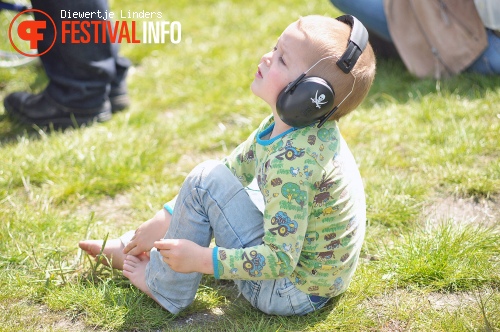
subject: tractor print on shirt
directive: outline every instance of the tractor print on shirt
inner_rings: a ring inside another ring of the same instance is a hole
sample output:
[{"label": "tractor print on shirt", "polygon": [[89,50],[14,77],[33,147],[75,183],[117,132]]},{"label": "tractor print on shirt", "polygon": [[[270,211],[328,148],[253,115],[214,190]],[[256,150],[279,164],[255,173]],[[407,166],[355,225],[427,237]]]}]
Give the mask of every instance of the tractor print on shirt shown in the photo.
[{"label": "tractor print on shirt", "polygon": [[293,234],[297,232],[298,223],[294,220],[289,217],[286,212],[280,211],[271,218],[271,223],[278,226],[268,229],[274,235],[278,234],[283,237],[287,236],[289,234]]},{"label": "tractor print on shirt", "polygon": [[283,160],[283,156],[288,160],[293,160],[299,157],[300,157],[304,156],[305,152],[305,148],[296,148],[292,145],[292,141],[288,140],[286,143],[285,147],[285,151],[281,153],[276,156],[276,159],[281,160]]},{"label": "tractor print on shirt", "polygon": [[254,250],[253,249],[250,253],[250,257],[249,258],[246,252],[242,255],[242,259],[244,259],[243,265],[243,269],[248,272],[250,276],[255,277],[259,277],[263,274],[261,272],[266,263],[265,264],[265,259],[263,255],[258,253]]}]

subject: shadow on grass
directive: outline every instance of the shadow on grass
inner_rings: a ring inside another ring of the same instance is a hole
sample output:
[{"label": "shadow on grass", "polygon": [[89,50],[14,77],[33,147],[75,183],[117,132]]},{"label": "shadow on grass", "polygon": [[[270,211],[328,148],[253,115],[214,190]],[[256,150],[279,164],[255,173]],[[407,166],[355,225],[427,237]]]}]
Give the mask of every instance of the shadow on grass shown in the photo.
[{"label": "shadow on grass", "polygon": [[53,126],[49,126],[41,128],[35,125],[28,125],[12,119],[5,113],[0,115],[0,145],[16,144],[20,137],[26,138],[32,141],[36,141],[51,135],[59,135],[63,134],[67,131],[83,129],[88,127],[92,124],[63,128],[54,128]]},{"label": "shadow on grass", "polygon": [[[92,269],[84,273],[75,287],[79,290],[78,294],[86,294],[85,298],[94,297],[86,304],[81,302],[81,295],[76,295],[69,307],[79,306],[77,316],[81,318],[87,326],[123,331],[147,331],[151,330],[162,331],[223,331],[230,332],[259,331],[257,332],[274,331],[283,329],[296,331],[309,329],[325,322],[342,297],[341,295],[333,299],[324,307],[318,311],[305,316],[296,316],[286,317],[267,315],[252,307],[248,301],[238,294],[238,289],[232,281],[222,280],[216,280],[208,276],[204,276],[193,304],[177,315],[171,314],[135,287],[119,272],[102,266],[96,271]],[[65,296],[71,298],[68,291],[62,290]],[[98,317],[100,321],[93,321],[91,317]],[[102,315],[103,310],[107,311],[107,315]],[[94,298],[101,298],[97,302]]]},{"label": "shadow on grass", "polygon": [[196,299],[193,304],[180,314],[172,321],[167,325],[169,331],[172,329],[182,331],[215,331],[238,332],[253,331],[258,332],[286,330],[287,331],[301,331],[310,329],[325,322],[343,296],[343,294],[330,300],[324,307],[317,311],[304,316],[291,316],[287,317],[271,315],[266,314],[255,308],[240,294],[235,284],[229,280],[216,280],[211,277],[204,276],[202,282],[201,288],[205,287],[213,290],[217,295],[223,299],[215,307],[208,302],[204,301],[199,289]]},{"label": "shadow on grass", "polygon": [[[40,61],[35,61],[26,66],[18,68],[11,72],[1,72],[0,79],[5,81],[0,83],[0,99],[2,100],[0,110],[4,108],[3,104],[3,100],[8,94],[21,90],[11,91],[4,91],[9,84],[9,81],[14,80],[32,81],[24,85],[27,87],[23,90],[32,93],[38,93],[42,91],[48,83],[48,79],[46,75],[43,67]],[[15,121],[8,116],[5,110],[0,115],[0,145],[9,144],[18,140],[19,137],[25,137],[31,140],[38,140],[41,136],[41,129],[36,127],[24,125]],[[45,133],[49,133],[48,129]]]},{"label": "shadow on grass", "polygon": [[23,137],[27,138],[32,141],[39,140],[42,136],[40,129],[30,126],[26,126],[11,119],[6,113],[0,115],[0,144],[5,145],[14,143],[18,141],[19,137]]},{"label": "shadow on grass", "polygon": [[[259,332],[266,331],[293,331],[316,330],[322,330],[319,325],[327,324],[328,317],[332,315],[332,311],[336,308],[337,303],[341,300],[342,295],[332,299],[325,307],[317,311],[304,316],[286,316],[288,317],[268,315],[263,313],[257,309],[253,308],[248,301],[241,297],[236,299],[227,305],[224,309],[224,320],[228,323],[215,326],[209,331],[232,331],[236,332],[245,331]],[[200,328],[199,331],[207,331],[204,329]],[[332,325],[331,329],[336,329]]]}]

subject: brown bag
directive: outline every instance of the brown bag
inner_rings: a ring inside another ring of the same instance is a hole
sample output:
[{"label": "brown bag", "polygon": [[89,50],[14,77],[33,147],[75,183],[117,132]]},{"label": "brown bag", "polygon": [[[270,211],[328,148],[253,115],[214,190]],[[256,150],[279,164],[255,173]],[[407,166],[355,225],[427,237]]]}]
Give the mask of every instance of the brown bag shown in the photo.
[{"label": "brown bag", "polygon": [[488,44],[485,28],[478,14],[473,0],[384,0],[384,7],[387,18],[389,31],[396,47],[404,63],[409,71],[420,78],[431,77],[438,79],[451,76],[459,73],[470,65],[484,50]]}]

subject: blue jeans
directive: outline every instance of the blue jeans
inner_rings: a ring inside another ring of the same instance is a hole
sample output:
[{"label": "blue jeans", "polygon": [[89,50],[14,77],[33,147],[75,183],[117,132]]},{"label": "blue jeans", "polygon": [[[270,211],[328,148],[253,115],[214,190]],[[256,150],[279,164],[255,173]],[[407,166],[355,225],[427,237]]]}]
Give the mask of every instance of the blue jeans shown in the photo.
[{"label": "blue jeans", "polygon": [[487,29],[488,42],[488,46],[484,52],[469,66],[468,71],[473,72],[484,74],[500,74],[500,36],[495,34],[492,30]]},{"label": "blue jeans", "polygon": [[[330,0],[335,7],[345,13],[351,14],[360,20],[370,32],[375,34],[383,40],[393,42],[388,29],[386,16],[384,11],[383,0]],[[481,74],[500,74],[500,36],[496,35],[490,30],[486,29],[488,37],[488,46],[484,52],[467,68],[467,71],[474,72]]]},{"label": "blue jeans", "polygon": [[[208,161],[197,166],[187,177],[178,195],[169,229],[165,235],[165,239],[187,239],[205,247],[209,246],[213,236],[217,246],[228,248],[240,248],[261,244],[264,234],[262,213],[251,200],[244,187],[226,166],[216,161]],[[320,297],[312,297],[296,288],[286,277],[281,279],[257,281],[239,280],[235,282],[243,296],[255,307],[268,314],[285,315],[303,315],[322,307],[329,299]],[[202,276],[201,272],[187,274],[174,272],[163,260],[159,252],[153,249],[150,255],[151,259],[146,269],[146,282],[155,299],[167,310],[175,314],[190,305],[194,299]]]},{"label": "blue jeans", "polygon": [[387,21],[382,0],[331,0],[332,4],[338,9],[343,12],[355,16],[371,33],[375,33],[379,37],[386,41],[392,42],[392,40],[388,28]]},{"label": "blue jeans", "polygon": [[[61,10],[76,12],[94,12],[98,10],[102,12],[108,10],[107,0],[73,0],[69,1],[53,0],[32,0],[33,8],[41,10],[46,13],[53,19],[57,29],[57,37],[53,47],[45,54],[40,57],[49,80],[45,92],[53,99],[64,106],[71,108],[84,109],[98,108],[107,100],[111,93],[118,94],[126,94],[125,78],[130,62],[126,59],[118,56],[118,44],[109,43],[109,33],[107,43],[69,43],[70,36],[67,35],[66,43],[62,44],[62,21],[69,18],[62,18]],[[54,32],[52,24],[45,15],[35,12],[35,20],[47,21],[47,28],[44,32],[44,40],[39,43],[39,53],[45,52],[53,41]],[[87,29],[93,39],[94,29]],[[99,36],[103,35],[99,29]]]}]

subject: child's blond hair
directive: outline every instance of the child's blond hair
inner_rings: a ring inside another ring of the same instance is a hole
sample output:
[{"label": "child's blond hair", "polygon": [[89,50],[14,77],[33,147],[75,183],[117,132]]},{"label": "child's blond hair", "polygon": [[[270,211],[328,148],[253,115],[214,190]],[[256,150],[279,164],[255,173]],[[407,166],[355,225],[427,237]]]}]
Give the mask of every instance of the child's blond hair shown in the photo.
[{"label": "child's blond hair", "polygon": [[331,119],[337,120],[354,110],[365,98],[373,82],[375,74],[376,61],[372,47],[368,44],[351,71],[352,75],[342,72],[336,63],[346,49],[352,28],[348,25],[333,18],[323,16],[311,15],[312,16],[301,17],[297,22],[297,28],[304,33],[309,48],[307,53],[309,56],[305,61],[310,67],[321,59],[327,57],[332,57],[319,62],[308,74],[308,76],[317,76],[323,78],[331,84],[335,93],[335,106],[342,102],[338,109],[333,115]]}]

